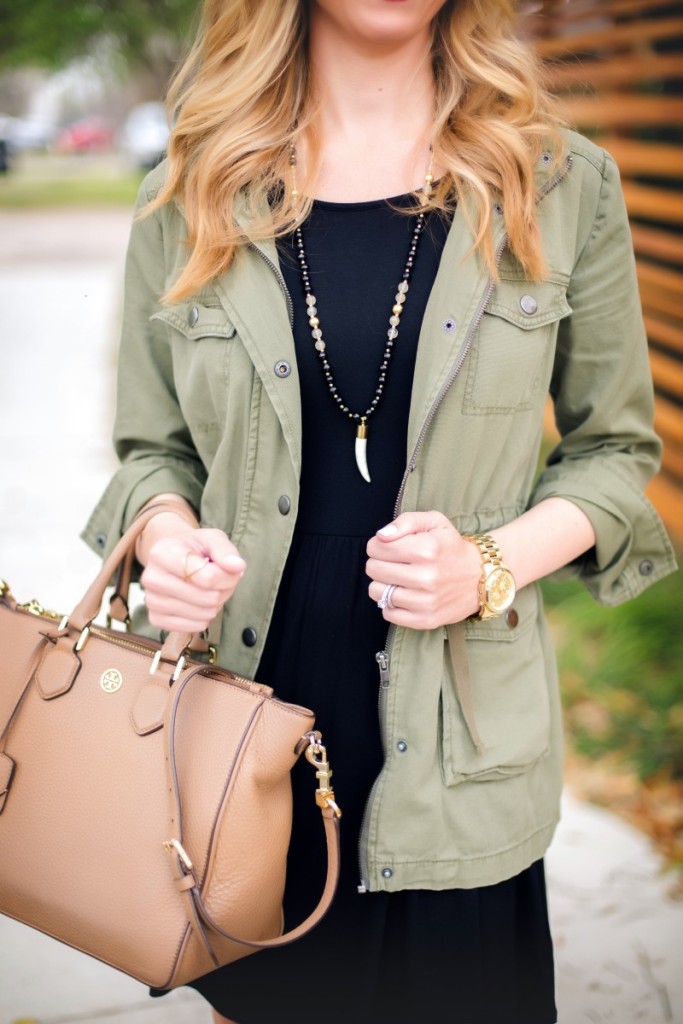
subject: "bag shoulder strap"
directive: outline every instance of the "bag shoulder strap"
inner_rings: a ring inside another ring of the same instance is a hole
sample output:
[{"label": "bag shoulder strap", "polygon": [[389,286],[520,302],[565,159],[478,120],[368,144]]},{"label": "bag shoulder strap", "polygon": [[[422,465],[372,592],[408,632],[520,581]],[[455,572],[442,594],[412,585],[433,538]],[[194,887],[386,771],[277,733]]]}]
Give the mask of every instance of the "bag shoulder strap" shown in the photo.
[{"label": "bag shoulder strap", "polygon": [[[190,903],[190,923],[199,926],[200,938],[218,965],[208,937],[200,925],[199,918],[213,931],[224,938],[255,949],[265,949],[289,944],[310,931],[325,915],[332,903],[338,883],[340,866],[340,838],[339,821],[341,813],[335,802],[332,790],[325,787],[318,771],[319,788],[315,798],[320,810],[326,838],[327,868],[325,884],[318,904],[305,920],[287,933],[265,940],[255,941],[242,938],[224,930],[213,918],[205,907],[192,864],[179,839],[165,844],[174,861],[178,871],[177,880],[178,889]],[[170,816],[182,836],[182,813],[175,753],[175,730],[177,705],[184,688],[196,674],[207,671],[204,665],[187,672],[175,685],[176,690],[166,724],[167,760],[171,805]],[[313,744],[318,751],[325,750],[319,745],[320,733],[311,733],[303,737],[299,749]],[[212,672],[230,679],[230,673],[215,668]],[[327,762],[313,762],[316,767]]]}]

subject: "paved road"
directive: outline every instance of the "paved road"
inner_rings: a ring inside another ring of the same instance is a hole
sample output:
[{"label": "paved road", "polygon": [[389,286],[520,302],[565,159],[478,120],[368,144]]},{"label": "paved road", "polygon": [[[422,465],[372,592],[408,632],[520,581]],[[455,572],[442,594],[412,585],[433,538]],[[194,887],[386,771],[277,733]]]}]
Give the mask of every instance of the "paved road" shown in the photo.
[{"label": "paved road", "polygon": [[[0,479],[0,571],[22,600],[34,596],[60,611],[70,610],[98,563],[77,535],[114,468],[109,444],[114,384],[115,339],[119,314],[121,273],[129,219],[127,213],[0,213],[0,442],[4,463]],[[564,820],[547,859],[550,905],[556,949],[559,1008],[561,1024],[683,1024],[683,974],[679,960],[683,942],[683,905],[667,898],[668,880],[659,875],[660,863],[643,837],[608,813],[567,799]],[[0,917],[0,1024],[29,1019],[51,1024],[98,1021],[102,1024],[208,1024],[210,1014],[201,999],[186,989],[158,1003],[137,983],[16,923]]]}]

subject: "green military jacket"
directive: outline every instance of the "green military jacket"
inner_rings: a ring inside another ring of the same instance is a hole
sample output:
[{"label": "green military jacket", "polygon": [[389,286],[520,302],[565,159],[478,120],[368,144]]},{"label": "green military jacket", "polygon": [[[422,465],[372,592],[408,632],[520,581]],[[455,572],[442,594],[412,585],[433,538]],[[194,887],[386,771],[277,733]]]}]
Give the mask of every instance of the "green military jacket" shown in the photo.
[{"label": "green military jacket", "polygon": [[[396,511],[440,509],[462,533],[492,530],[552,495],[579,505],[595,526],[596,548],[563,572],[580,579],[599,602],[616,605],[675,569],[675,559],[659,518],[642,492],[658,465],[661,446],[652,429],[653,398],[627,219],[614,161],[600,149],[569,132],[560,170],[546,153],[538,163],[539,217],[549,271],[542,282],[529,282],[505,245],[504,210],[492,197],[500,279],[495,285],[471,250],[472,236],[462,206],[457,209],[424,317],[417,355],[408,428],[405,476]],[[301,413],[291,308],[274,243],[246,247],[228,272],[189,300],[169,307],[159,303],[187,257],[183,217],[174,203],[134,223],[129,250],[115,435],[121,465],[93,514],[83,537],[105,555],[143,504],[159,492],[179,492],[199,511],[203,525],[225,529],[248,563],[248,570],[224,612],[219,661],[250,677],[258,665],[296,521],[301,455]],[[475,729],[482,741],[478,750],[448,649],[450,630],[391,629],[378,683],[385,764],[368,800],[360,845],[359,880],[369,891],[490,885],[519,872],[544,854],[556,826],[562,775],[561,723],[556,667],[537,585],[520,591],[511,616],[464,625]],[[539,479],[536,471],[547,392],[552,396],[561,439]],[[141,188],[141,206],[157,193],[164,168],[150,174]]]}]

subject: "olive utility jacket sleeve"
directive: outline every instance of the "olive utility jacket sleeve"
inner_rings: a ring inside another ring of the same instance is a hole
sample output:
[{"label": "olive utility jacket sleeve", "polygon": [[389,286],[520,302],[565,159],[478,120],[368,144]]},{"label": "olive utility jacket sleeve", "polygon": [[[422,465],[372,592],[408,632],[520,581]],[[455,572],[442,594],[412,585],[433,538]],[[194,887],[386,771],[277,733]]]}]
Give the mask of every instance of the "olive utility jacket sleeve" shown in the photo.
[{"label": "olive utility jacket sleeve", "polygon": [[[439,509],[464,533],[491,530],[551,495],[567,498],[582,508],[596,529],[596,547],[559,574],[577,576],[599,602],[617,605],[676,568],[671,545],[642,489],[659,465],[660,444],[652,429],[653,397],[628,224],[616,168],[608,154],[570,131],[560,165],[545,153],[538,164],[539,218],[549,272],[541,283],[528,281],[505,245],[504,211],[494,196],[494,245],[500,257],[500,280],[495,284],[471,252],[472,236],[462,207],[457,208],[423,319],[409,417],[405,475],[396,511]],[[98,552],[106,555],[143,503],[160,492],[180,493],[197,509],[203,524],[226,530],[250,566],[223,615],[219,660],[249,677],[256,672],[296,520],[301,452],[300,397],[289,300],[273,243],[246,246],[228,272],[185,302],[165,307],[159,301],[186,260],[185,225],[172,203],[134,223],[129,250],[114,439],[121,466],[91,517],[83,537]],[[558,819],[562,771],[562,739],[556,667],[537,585],[519,591],[512,616],[429,631],[390,628],[378,682],[385,765],[369,797],[360,838],[359,879],[364,889],[473,887],[511,877],[544,854]],[[537,477],[546,394],[551,393],[561,440]],[[463,683],[450,649],[460,630],[466,642],[472,716],[462,705]],[[139,198],[142,207],[157,193],[165,171],[161,166],[146,179]]]}]

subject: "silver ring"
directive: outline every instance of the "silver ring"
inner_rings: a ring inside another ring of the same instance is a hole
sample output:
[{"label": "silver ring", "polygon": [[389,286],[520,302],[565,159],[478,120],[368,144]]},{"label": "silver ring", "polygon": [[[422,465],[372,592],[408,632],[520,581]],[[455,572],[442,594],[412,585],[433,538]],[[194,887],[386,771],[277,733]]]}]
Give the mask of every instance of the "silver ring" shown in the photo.
[{"label": "silver ring", "polygon": [[380,599],[377,603],[377,607],[381,610],[388,609],[393,609],[394,607],[392,597],[398,585],[391,584],[386,585]]}]

